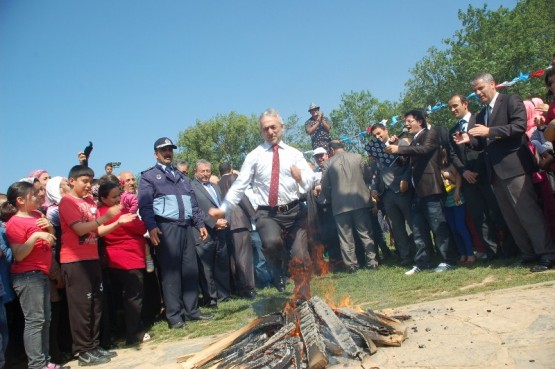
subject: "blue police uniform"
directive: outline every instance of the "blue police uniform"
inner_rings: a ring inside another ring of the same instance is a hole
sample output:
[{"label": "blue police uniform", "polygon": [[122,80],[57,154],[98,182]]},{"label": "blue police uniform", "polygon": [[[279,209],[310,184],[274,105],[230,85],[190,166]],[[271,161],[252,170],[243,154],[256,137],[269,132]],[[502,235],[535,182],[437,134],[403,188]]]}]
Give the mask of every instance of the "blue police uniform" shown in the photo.
[{"label": "blue police uniform", "polygon": [[195,243],[192,227],[204,228],[203,213],[199,208],[192,188],[188,178],[175,169],[166,171],[159,163],[153,167],[141,173],[138,192],[139,213],[149,231],[157,227],[161,230],[160,243],[154,250],[159,262],[162,282],[162,288],[166,309],[166,318],[171,326],[187,320],[192,320],[200,316],[200,311],[198,307],[198,267],[195,249]]}]

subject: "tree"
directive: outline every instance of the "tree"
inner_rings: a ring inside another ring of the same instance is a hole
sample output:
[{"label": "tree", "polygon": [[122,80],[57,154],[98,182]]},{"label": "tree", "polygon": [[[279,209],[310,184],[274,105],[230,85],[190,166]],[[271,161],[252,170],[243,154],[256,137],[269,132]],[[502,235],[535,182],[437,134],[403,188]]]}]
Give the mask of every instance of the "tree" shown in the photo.
[{"label": "tree", "polygon": [[253,115],[249,116],[243,115],[235,112],[231,112],[226,115],[218,115],[206,121],[197,120],[195,126],[188,128],[184,131],[180,132],[177,146],[181,148],[181,153],[176,155],[176,159],[189,161],[193,167],[199,159],[204,159],[210,161],[213,166],[213,172],[217,174],[219,162],[230,162],[233,167],[239,169],[243,162],[246,155],[260,143],[260,134],[257,117]]},{"label": "tree", "polygon": [[[552,0],[525,0],[518,3],[512,11],[502,7],[495,11],[489,10],[485,4],[482,8],[468,7],[467,12],[459,11],[458,16],[463,27],[452,37],[442,41],[447,47],[443,50],[433,47],[428,50],[428,54],[411,71],[412,77],[406,84],[406,89],[401,106],[405,110],[417,107],[422,108],[439,103],[446,103],[452,94],[459,93],[467,95],[472,92],[470,82],[477,73],[486,71],[492,74],[498,83],[515,78],[521,72],[525,73],[545,68],[549,64],[555,43],[555,8]],[[518,83],[506,89],[508,93],[515,93],[527,98],[534,96],[544,96],[545,90],[541,78],[533,78],[532,80]],[[442,109],[432,114],[431,119],[436,124],[453,123],[448,109]],[[478,103],[473,101],[470,108],[475,111],[478,107]]]},{"label": "tree", "polygon": [[311,145],[310,136],[306,132],[303,120],[302,122],[297,114],[293,114],[285,120],[285,131],[283,136],[283,140],[288,144],[298,149],[303,152],[311,150]]},{"label": "tree", "polygon": [[381,102],[368,91],[352,92],[348,94],[342,94],[339,108],[331,111],[330,116],[333,124],[331,132],[332,138],[348,137],[346,148],[350,150],[356,150],[362,153],[366,139],[363,134],[370,125],[380,122],[384,119],[388,119],[396,115],[396,105],[388,101]]}]

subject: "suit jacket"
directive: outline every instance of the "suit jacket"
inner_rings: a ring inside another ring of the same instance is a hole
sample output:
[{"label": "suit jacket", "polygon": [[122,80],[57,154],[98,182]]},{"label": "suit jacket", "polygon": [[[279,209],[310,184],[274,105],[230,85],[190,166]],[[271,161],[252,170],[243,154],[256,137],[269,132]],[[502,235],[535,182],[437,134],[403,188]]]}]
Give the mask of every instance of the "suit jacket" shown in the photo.
[{"label": "suit jacket", "polygon": [[417,195],[421,198],[433,195],[444,193],[444,188],[441,176],[440,163],[440,144],[439,131],[436,129],[424,129],[412,142],[410,146],[398,146],[398,154],[410,156],[410,162],[412,169],[412,177]]},{"label": "suit jacket", "polygon": [[334,156],[324,163],[324,167],[322,175],[321,184],[322,191],[327,200],[331,203],[333,215],[335,215],[363,208],[369,208],[373,206],[368,185],[370,182],[370,174],[366,169],[360,154],[343,151],[339,151],[334,154]]},{"label": "suit jacket", "polygon": [[[458,122],[449,130],[449,144],[451,148],[450,155],[450,160],[461,174],[467,170],[478,173],[478,181],[485,180],[487,179],[487,173],[485,164],[483,151],[473,150],[470,146],[464,145],[459,145],[454,141],[453,137],[459,130],[459,125]],[[476,122],[476,116],[472,113],[467,126],[467,131],[474,127]],[[463,183],[466,183],[463,177]]]},{"label": "suit jacket", "polygon": [[[207,230],[214,230],[216,220],[208,216],[208,209],[215,207],[219,207],[203,184],[195,177],[191,182],[199,207],[202,211],[204,215],[204,220]],[[215,191],[220,204],[223,199],[219,185],[211,184]]]},{"label": "suit jacket", "polygon": [[[527,143],[527,137],[525,133],[527,125],[527,117],[524,104],[518,95],[499,94],[489,118],[488,126],[490,130],[488,138],[471,137],[470,147],[478,150],[483,149],[488,177],[491,179],[494,172],[500,179],[506,179],[533,172],[534,168],[534,159]],[[476,123],[485,124],[486,107],[477,114]]]},{"label": "suit jacket", "polygon": [[[238,229],[245,229],[252,230],[252,225],[251,221],[254,217],[255,211],[251,203],[244,194],[238,205],[231,209],[229,222],[231,231]],[[221,177],[219,184],[221,190],[222,198],[224,198],[232,184],[236,180],[237,176],[236,174],[228,174]]]}]

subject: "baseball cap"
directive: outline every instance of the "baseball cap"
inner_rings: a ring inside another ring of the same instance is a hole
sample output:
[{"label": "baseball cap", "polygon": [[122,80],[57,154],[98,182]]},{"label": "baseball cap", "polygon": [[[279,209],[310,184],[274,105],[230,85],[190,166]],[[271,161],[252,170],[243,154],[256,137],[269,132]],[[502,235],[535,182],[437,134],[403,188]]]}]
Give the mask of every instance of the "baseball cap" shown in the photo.
[{"label": "baseball cap", "polygon": [[320,147],[316,148],[313,152],[313,156],[320,155],[328,153],[327,152],[324,148]]}]

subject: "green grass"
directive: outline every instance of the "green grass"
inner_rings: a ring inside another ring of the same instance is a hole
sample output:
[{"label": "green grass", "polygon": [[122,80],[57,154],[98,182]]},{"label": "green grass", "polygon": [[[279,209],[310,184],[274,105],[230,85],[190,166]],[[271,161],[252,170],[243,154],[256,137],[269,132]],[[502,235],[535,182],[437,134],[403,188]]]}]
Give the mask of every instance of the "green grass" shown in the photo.
[{"label": "green grass", "polygon": [[[527,267],[514,266],[515,260],[504,260],[486,264],[478,263],[471,267],[460,267],[444,273],[423,272],[410,276],[403,275],[407,269],[388,263],[381,265],[378,271],[361,270],[355,274],[337,273],[313,278],[311,283],[312,293],[336,304],[349,296],[352,305],[378,310],[450,297],[555,280],[555,270],[539,273],[530,273]],[[273,288],[259,289],[259,296],[254,300],[235,299],[220,304],[218,310],[203,310],[204,313],[214,314],[215,319],[211,321],[197,321],[189,323],[184,330],[169,330],[165,321],[157,322],[152,330],[156,335],[153,341],[158,342],[179,339],[185,337],[191,338],[216,335],[233,331],[242,327],[256,317],[264,314],[281,311],[285,302],[291,297],[293,286],[289,284],[285,293],[279,293]]]}]

